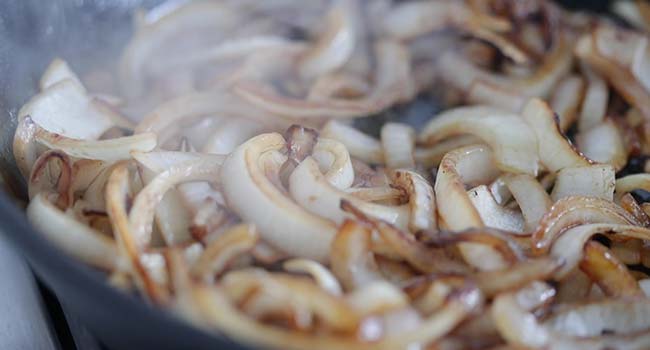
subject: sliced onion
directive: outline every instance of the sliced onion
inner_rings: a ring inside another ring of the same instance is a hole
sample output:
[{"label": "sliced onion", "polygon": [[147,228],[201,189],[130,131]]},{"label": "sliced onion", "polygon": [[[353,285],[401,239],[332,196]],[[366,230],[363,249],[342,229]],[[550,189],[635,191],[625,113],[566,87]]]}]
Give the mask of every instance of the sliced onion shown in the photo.
[{"label": "sliced onion", "polygon": [[539,226],[532,236],[532,250],[536,253],[546,253],[558,236],[567,229],[573,226],[592,223],[631,225],[636,225],[638,224],[634,218],[619,206],[609,201],[598,198],[574,196],[564,198],[559,200],[553,205],[548,213],[542,219]]},{"label": "sliced onion", "polygon": [[524,228],[524,219],[520,213],[503,207],[498,204],[489,189],[483,184],[468,191],[469,198],[479,214],[485,226],[512,232],[522,232]]},{"label": "sliced onion", "polygon": [[586,64],[582,64],[580,67],[587,80],[587,85],[580,112],[578,123],[578,127],[580,131],[585,131],[599,124],[604,120],[607,110],[607,105],[609,98],[609,89],[605,80],[600,75],[595,72]]},{"label": "sliced onion", "polygon": [[132,208],[129,214],[129,223],[135,239],[136,243],[140,249],[148,245],[151,239],[152,227],[156,206],[160,202],[167,191],[174,186],[182,182],[197,181],[219,181],[219,172],[221,168],[221,163],[217,161],[211,162],[207,162],[201,161],[189,161],[171,167],[159,174],[140,191],[134,199]]},{"label": "sliced onion", "polygon": [[234,152],[229,155],[222,166],[221,177],[223,184],[223,191],[230,208],[234,211],[244,220],[255,224],[260,230],[260,235],[270,244],[276,248],[296,256],[310,258],[319,261],[327,260],[329,245],[335,234],[335,227],[332,222],[310,213],[306,211],[288,198],[273,185],[265,175],[258,164],[259,158],[264,152],[282,149],[285,145],[284,137],[273,133],[256,136],[237,148]]},{"label": "sliced onion", "polygon": [[61,81],[68,79],[75,82],[83,89],[83,85],[81,81],[77,75],[73,72],[65,61],[59,58],[55,58],[48,66],[41,78],[39,82],[39,86],[40,90],[45,90],[55,84]]},{"label": "sliced onion", "polygon": [[535,229],[546,212],[551,208],[552,202],[548,194],[538,181],[532,176],[524,174],[518,175],[510,175],[505,177],[504,180],[509,190],[517,202],[525,221],[525,231],[530,232]]},{"label": "sliced onion", "polygon": [[466,96],[467,102],[474,104],[488,104],[516,114],[521,111],[526,102],[526,97],[521,95],[516,92],[506,89],[496,84],[495,84],[481,80],[474,80],[469,87]]},{"label": "sliced onion", "polygon": [[[439,216],[451,230],[462,230],[474,227],[483,227],[484,224],[478,212],[472,203],[465,189],[464,182],[470,182],[490,180],[496,177],[496,171],[492,162],[492,153],[485,146],[468,146],[448,153],[441,162],[436,178],[434,189]],[[488,270],[501,268],[506,265],[499,254],[489,247],[484,247],[478,244],[467,244],[463,243],[459,247],[464,259],[474,267]]]},{"label": "sliced onion", "polygon": [[556,240],[551,249],[551,255],[559,259],[564,260],[564,264],[556,274],[556,277],[561,279],[568,275],[579,263],[583,255],[583,248],[586,242],[594,235],[601,233],[607,233],[630,237],[635,237],[643,239],[650,235],[650,231],[644,228],[622,224],[610,223],[599,224],[587,224],[568,229]]},{"label": "sliced onion", "polygon": [[[130,159],[130,152],[147,152],[153,150],[157,144],[156,135],[152,133],[146,133],[104,140],[86,140],[69,138],[59,134],[49,132],[42,128],[36,126],[34,137],[35,140],[50,149],[58,149],[73,157],[87,159],[101,160],[111,162],[121,160]],[[26,122],[29,122],[30,117],[25,117]]]},{"label": "sliced onion", "polygon": [[538,143],[538,155],[545,167],[554,172],[566,167],[575,166],[586,166],[590,164],[590,161],[574,148],[571,143],[561,131],[557,121],[553,112],[545,102],[539,99],[532,99],[526,105],[522,113],[522,117],[530,126],[537,137]]},{"label": "sliced onion", "polygon": [[502,170],[536,175],[538,168],[537,141],[535,135],[529,126],[517,115],[488,106],[477,106],[473,107],[461,107],[449,110],[435,117],[428,123],[419,136],[420,141],[430,145],[451,136],[462,134],[472,134],[482,139],[493,149],[496,162]]},{"label": "sliced onion", "polygon": [[340,1],[334,3],[327,16],[326,28],[311,48],[304,53],[299,62],[299,70],[302,77],[308,79],[322,75],[336,70],[343,66],[350,58],[353,52],[355,46],[356,28],[351,6],[346,2]]},{"label": "sliced onion", "polygon": [[381,219],[396,225],[401,228],[406,228],[409,220],[409,211],[407,206],[388,206],[366,202],[358,199],[342,191],[338,190],[328,183],[320,171],[317,162],[308,156],[302,163],[301,162],[292,174],[289,180],[289,190],[294,200],[304,208],[311,212],[340,224],[345,219],[346,215],[340,208],[341,200],[345,200],[350,202],[368,215]]},{"label": "sliced onion", "polygon": [[384,160],[383,150],[380,142],[372,137],[367,135],[353,127],[335,120],[332,120],[325,124],[321,132],[321,136],[339,141],[346,146],[351,156],[352,156],[368,163],[381,164]]},{"label": "sliced onion", "polygon": [[428,249],[425,245],[415,239],[413,235],[407,233],[384,221],[372,218],[368,216],[351,203],[346,201],[341,201],[341,208],[345,211],[352,214],[358,219],[373,227],[381,238],[399,258],[403,259],[419,271],[427,273],[435,272],[448,273],[454,273],[461,272],[466,270],[464,266],[446,257]]},{"label": "sliced onion", "polygon": [[192,267],[192,274],[207,283],[213,282],[214,278],[222,273],[230,262],[240,255],[251,250],[256,244],[258,239],[258,235],[254,226],[246,224],[242,224],[234,227],[225,232],[216,239],[208,244],[196,263]]},{"label": "sliced onion", "polygon": [[394,186],[404,191],[408,196],[408,201],[410,209],[409,222],[409,229],[413,232],[417,232],[421,230],[437,230],[437,220],[434,193],[430,184],[420,175],[412,171],[406,170],[395,170],[391,175],[392,181]]},{"label": "sliced onion", "polygon": [[59,151],[52,150],[44,153],[36,160],[29,177],[28,186],[28,194],[31,199],[42,192],[49,197],[54,202],[56,207],[63,210],[71,206],[73,202],[73,167],[72,160],[66,155]]},{"label": "sliced onion", "polygon": [[430,147],[422,148],[416,148],[414,154],[417,163],[428,167],[431,166],[436,167],[439,165],[445,154],[455,149],[475,144],[480,144],[481,140],[471,135],[463,135],[441,141]]},{"label": "sliced onion", "polygon": [[398,168],[415,169],[414,153],[415,141],[415,131],[408,125],[397,123],[387,123],[382,126],[381,133],[381,140],[384,157],[384,161],[387,167],[394,169]]},{"label": "sliced onion", "polygon": [[553,111],[557,112],[559,119],[559,123],[560,129],[565,133],[578,117],[577,113],[583,96],[584,84],[583,80],[578,75],[570,75],[558,82],[555,88],[550,101],[550,105]]},{"label": "sliced onion", "polygon": [[480,272],[473,277],[481,291],[488,297],[496,295],[505,291],[517,289],[529,284],[537,280],[544,280],[552,276],[562,265],[561,261],[548,258],[542,258],[522,262],[504,270],[488,271]]},{"label": "sliced onion", "polygon": [[46,199],[45,194],[39,194],[32,199],[27,209],[27,216],[31,223],[64,251],[90,265],[109,271],[113,270],[117,267],[118,259],[118,252],[114,240],[84,225],[67,214],[61,211]]},{"label": "sliced onion", "polygon": [[616,180],[615,191],[617,200],[619,199],[625,194],[633,191],[639,189],[650,191],[650,174],[634,174],[619,178]]},{"label": "sliced onion", "polygon": [[93,140],[98,138],[107,130],[113,126],[111,118],[93,106],[92,100],[78,83],[68,79],[58,82],[35,96],[20,109],[18,118],[21,119],[29,115],[35,123],[50,132],[77,139],[86,140]]},{"label": "sliced onion", "polygon": [[374,281],[383,279],[379,273],[371,248],[371,230],[366,226],[353,220],[347,219],[340,227],[332,243],[332,247],[330,250],[330,262],[332,271],[346,290],[354,290]]},{"label": "sliced onion", "polygon": [[258,123],[253,121],[241,118],[237,118],[224,121],[208,138],[202,148],[202,152],[214,154],[228,154],[233,151],[233,150],[247,140],[263,131],[264,127]]},{"label": "sliced onion", "polygon": [[612,297],[629,297],[642,296],[643,294],[635,279],[625,265],[618,260],[607,247],[596,241],[589,241],[584,246],[584,255],[580,264],[581,270],[587,274],[590,278],[602,290],[604,295]]},{"label": "sliced onion", "polygon": [[317,284],[324,290],[333,295],[338,296],[342,295],[342,289],[337,279],[326,267],[315,261],[306,259],[292,259],[284,262],[283,266],[287,271],[297,273],[306,273],[313,277]]},{"label": "sliced onion", "polygon": [[566,167],[559,171],[551,195],[553,202],[566,197],[573,196],[595,197],[607,200],[612,202],[615,185],[615,172],[613,167],[609,165],[593,165],[584,167]]},{"label": "sliced onion", "polygon": [[314,146],[312,156],[318,163],[320,169],[324,176],[331,185],[341,190],[346,190],[353,184],[355,175],[350,155],[343,144],[335,140],[320,137]]},{"label": "sliced onion", "polygon": [[118,248],[121,254],[124,254],[128,262],[128,268],[132,273],[137,285],[145,291],[147,297],[157,303],[163,303],[167,302],[169,295],[167,291],[155,281],[153,277],[145,267],[140,257],[140,252],[136,238],[132,232],[127,211],[127,204],[129,188],[129,174],[128,167],[125,163],[121,163],[113,169],[106,185],[106,209],[112,223],[114,232],[117,238]]},{"label": "sliced onion", "polygon": [[593,161],[610,164],[615,167],[617,171],[622,169],[627,162],[627,153],[620,133],[614,122],[610,119],[607,119],[600,124],[594,126],[589,130],[580,132],[576,136],[577,146],[583,154]]}]

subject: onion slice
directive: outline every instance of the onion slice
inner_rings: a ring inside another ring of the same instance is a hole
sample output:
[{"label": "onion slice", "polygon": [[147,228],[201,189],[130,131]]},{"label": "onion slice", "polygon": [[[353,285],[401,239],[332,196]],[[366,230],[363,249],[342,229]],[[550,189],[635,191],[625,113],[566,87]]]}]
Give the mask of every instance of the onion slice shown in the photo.
[{"label": "onion slice", "polygon": [[493,149],[496,162],[500,169],[517,173],[527,173],[536,176],[538,169],[538,163],[537,140],[531,128],[517,115],[488,106],[476,106],[472,107],[461,107],[448,110],[433,118],[424,128],[418,139],[424,143],[430,145],[451,136],[462,134],[471,134],[483,140]]},{"label": "onion slice", "polygon": [[266,176],[258,163],[261,155],[266,152],[274,150],[281,150],[287,144],[282,136],[275,133],[258,135],[241,145],[222,163],[221,180],[223,184],[223,191],[230,208],[238,214],[243,220],[253,223],[259,228],[261,236],[270,244],[276,248],[293,255],[323,261],[327,258],[330,243],[336,233],[334,223],[308,212],[288,198],[272,184]]}]

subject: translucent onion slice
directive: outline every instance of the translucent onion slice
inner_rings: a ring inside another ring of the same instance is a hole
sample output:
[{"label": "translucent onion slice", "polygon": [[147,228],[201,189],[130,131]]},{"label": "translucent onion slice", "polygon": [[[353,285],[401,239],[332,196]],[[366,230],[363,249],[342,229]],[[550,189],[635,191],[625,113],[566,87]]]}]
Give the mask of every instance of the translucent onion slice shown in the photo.
[{"label": "translucent onion slice", "polygon": [[242,118],[225,120],[207,139],[202,148],[202,153],[221,154],[230,154],[235,148],[254,136],[261,133],[265,128],[257,122]]},{"label": "translucent onion slice", "polygon": [[650,174],[633,174],[616,179],[615,191],[617,200],[619,200],[624,195],[637,189],[641,189],[643,190],[650,191]]},{"label": "translucent onion slice", "polygon": [[31,223],[65,252],[92,266],[111,271],[117,267],[119,256],[114,240],[86,226],[67,213],[63,212],[47,200],[45,194],[39,194],[32,199],[27,209],[27,216]]},{"label": "translucent onion slice", "polygon": [[439,252],[432,251],[423,244],[415,239],[413,235],[409,234],[384,221],[370,217],[357,208],[352,203],[345,201],[341,201],[341,207],[344,211],[354,215],[358,219],[372,226],[376,231],[383,242],[388,245],[393,253],[400,258],[406,261],[417,270],[426,273],[436,272],[443,273],[459,273],[467,270],[465,266],[457,262],[450,259]]},{"label": "translucent onion slice", "polygon": [[331,185],[341,190],[346,190],[353,184],[355,175],[350,155],[344,145],[336,140],[319,137],[313,149],[312,156],[318,163],[320,169],[324,176]]},{"label": "translucent onion slice", "polygon": [[598,164],[584,167],[566,167],[559,171],[551,195],[553,202],[566,197],[573,196],[595,197],[607,200],[612,202],[615,185],[615,172],[613,167],[609,165],[602,165]]},{"label": "translucent onion slice", "polygon": [[392,182],[394,186],[404,191],[408,196],[408,201],[410,209],[409,222],[409,229],[413,232],[417,232],[423,230],[429,230],[433,231],[437,230],[437,218],[434,194],[433,189],[427,180],[420,175],[412,171],[399,169],[394,171],[391,175]]},{"label": "translucent onion slice", "polygon": [[545,167],[549,170],[554,172],[566,167],[575,166],[586,166],[590,164],[589,160],[575,149],[559,128],[558,122],[553,112],[545,102],[539,99],[532,99],[526,105],[522,113],[522,117],[530,126],[537,138],[538,142],[538,155]]},{"label": "translucent onion slice", "polygon": [[612,202],[598,198],[574,196],[564,198],[559,200],[552,206],[550,210],[542,219],[539,226],[532,236],[532,252],[539,254],[544,253],[548,251],[553,243],[561,233],[573,226],[594,223],[630,225],[639,225],[632,216],[619,206]]},{"label": "translucent onion slice", "polygon": [[[99,160],[111,162],[128,159],[130,159],[130,152],[147,152],[153,150],[157,144],[157,138],[155,134],[151,133],[145,133],[103,140],[87,140],[70,138],[59,134],[51,133],[35,124],[34,137],[35,141],[50,149],[58,149],[73,157],[85,159]],[[29,116],[24,119],[26,123],[30,123],[31,119]]]},{"label": "translucent onion slice", "polygon": [[384,160],[383,150],[380,141],[360,131],[353,127],[335,120],[331,120],[325,124],[320,133],[321,136],[339,141],[347,148],[350,155],[363,161],[373,164],[381,164]]},{"label": "translucent onion slice", "polygon": [[309,274],[322,289],[333,295],[338,296],[342,295],[342,289],[336,277],[323,265],[315,261],[307,259],[298,259],[289,260],[283,263],[284,269],[290,272],[299,273],[304,273]]},{"label": "translucent onion slice", "polygon": [[150,243],[155,210],[158,204],[163,198],[165,193],[174,186],[182,182],[201,181],[209,181],[218,182],[221,165],[219,161],[206,162],[204,158],[200,160],[190,161],[172,166],[159,174],[146,185],[136,196],[133,201],[133,205],[129,214],[129,223],[137,245],[141,249],[145,247]]},{"label": "translucent onion slice", "polygon": [[137,285],[144,291],[146,296],[155,303],[166,303],[169,298],[169,293],[159,284],[154,279],[141,260],[140,253],[136,238],[132,232],[127,210],[127,202],[129,194],[129,171],[127,163],[121,163],[113,169],[106,185],[106,208],[113,227],[113,231],[117,237],[118,249],[127,259],[129,271],[132,273]]},{"label": "translucent onion slice", "polygon": [[42,76],[39,82],[39,86],[40,90],[44,90],[57,83],[64,80],[69,79],[73,81],[83,88],[83,84],[77,75],[72,71],[67,63],[63,60],[59,58],[55,58],[48,66]]},{"label": "translucent onion slice", "polygon": [[414,151],[415,145],[415,132],[413,128],[405,124],[397,123],[387,123],[382,126],[381,133],[381,141],[384,157],[384,161],[387,167],[394,169],[400,168],[415,169]]},{"label": "translucent onion slice", "polygon": [[641,227],[626,225],[606,223],[600,224],[586,224],[567,229],[553,244],[550,254],[555,257],[564,261],[564,264],[556,274],[556,278],[562,279],[570,274],[578,265],[583,256],[584,244],[593,236],[600,233],[613,234],[633,238],[646,239],[650,234],[650,230]]},{"label": "translucent onion slice", "polygon": [[515,211],[501,206],[497,203],[494,197],[486,185],[481,185],[468,191],[469,198],[479,214],[485,226],[512,232],[523,232],[524,226],[524,220],[521,213]]},{"label": "translucent onion slice", "polygon": [[86,140],[93,140],[98,138],[107,130],[113,126],[111,118],[94,106],[91,99],[80,85],[72,80],[63,80],[51,86],[28,101],[19,111],[18,118],[21,119],[29,115],[35,123],[50,132],[77,139]]},{"label": "translucent onion slice", "polygon": [[496,162],[500,169],[517,173],[527,173],[535,176],[538,170],[537,139],[529,126],[518,116],[508,112],[487,106],[476,106],[472,107],[461,107],[448,110],[433,118],[424,128],[419,137],[419,141],[430,145],[451,136],[462,134],[471,134],[483,140],[493,149]]},{"label": "translucent onion slice", "polygon": [[48,199],[53,201],[56,207],[63,210],[69,207],[73,204],[73,164],[71,158],[59,151],[52,150],[44,153],[37,159],[28,180],[28,195],[31,200],[40,192],[49,197]]},{"label": "translucent onion slice", "polygon": [[206,28],[213,28],[216,33],[222,33],[226,28],[231,27],[242,20],[242,16],[223,4],[207,2],[190,2],[163,16],[154,22],[146,24],[140,28],[124,50],[119,66],[119,79],[122,90],[128,97],[133,98],[140,96],[144,91],[147,72],[146,64],[155,53],[161,54],[160,49],[176,35]]},{"label": "translucent onion slice", "polygon": [[553,111],[557,112],[559,119],[559,123],[560,129],[565,133],[578,117],[577,113],[583,98],[584,86],[583,80],[578,75],[570,75],[558,82],[555,88],[550,101],[550,105]]},{"label": "translucent onion slice", "polygon": [[[646,54],[637,50],[643,48],[645,44],[635,48],[628,47],[624,45],[635,45],[634,41],[640,37],[609,27],[599,26],[595,31],[580,38],[576,45],[575,52],[578,57],[606,79],[619,94],[629,103],[640,110],[643,115],[647,118],[650,114],[649,92],[637,78],[632,70],[631,62],[618,62],[616,55],[622,55],[621,59],[625,61],[631,59],[630,55],[634,56],[634,59],[644,59]],[[623,47],[616,47],[614,43],[620,43]],[[610,40],[613,45],[606,43]],[[602,53],[603,49],[607,52]]]},{"label": "translucent onion slice", "polygon": [[326,28],[316,41],[311,48],[306,51],[299,60],[299,71],[301,76],[306,79],[309,79],[323,75],[341,68],[350,58],[354,50],[356,35],[355,30],[357,26],[354,22],[355,18],[352,7],[347,2],[339,1],[334,3],[327,15],[326,24]]},{"label": "translucent onion slice", "polygon": [[330,251],[330,262],[332,271],[341,283],[344,288],[349,291],[354,290],[368,284],[373,281],[383,280],[378,270],[376,261],[371,250],[371,229],[359,222],[347,218],[340,227],[332,243]]},{"label": "translucent onion slice", "polygon": [[388,206],[372,203],[362,201],[357,198],[335,188],[325,179],[316,162],[313,158],[308,157],[296,167],[289,180],[289,190],[293,199],[303,208],[311,212],[340,224],[344,221],[346,215],[340,208],[340,204],[343,199],[350,202],[368,215],[384,220],[401,228],[407,228],[409,220],[409,211],[408,206]]},{"label": "translucent onion slice", "polygon": [[254,226],[247,224],[240,224],[229,229],[217,238],[208,244],[205,249],[191,269],[192,274],[201,280],[210,283],[214,282],[215,277],[223,273],[229,264],[237,257],[251,250],[257,243],[259,236]]},{"label": "translucent onion slice", "polygon": [[[485,182],[495,179],[498,174],[493,163],[492,153],[486,146],[468,146],[448,153],[443,159],[437,173],[434,189],[439,216],[449,229],[458,231],[474,227],[483,227],[484,224],[478,212],[472,203],[465,189],[464,183]],[[459,247],[464,259],[474,267],[486,270],[500,269],[506,266],[500,255],[490,247],[486,247],[479,244],[471,244],[462,243]]]},{"label": "translucent onion slice", "polygon": [[546,191],[536,179],[529,175],[522,174],[518,175],[509,175],[504,178],[505,183],[515,199],[522,213],[525,223],[525,231],[530,232],[535,229],[546,212],[551,208],[552,202]]},{"label": "translucent onion slice", "polygon": [[334,223],[310,213],[294,202],[277,189],[267,177],[258,163],[262,154],[269,151],[284,149],[286,142],[282,136],[275,133],[258,135],[238,147],[225,161],[222,167],[221,178],[223,185],[223,192],[229,207],[245,221],[253,223],[259,228],[261,237],[275,248],[293,255],[322,261],[326,260],[329,253],[329,245],[335,234],[336,230]]},{"label": "translucent onion slice", "polygon": [[627,154],[621,134],[614,121],[610,119],[607,119],[600,124],[594,126],[589,130],[579,132],[576,136],[576,143],[581,152],[590,159],[597,162],[611,164],[618,171],[622,169],[627,162]]},{"label": "translucent onion slice", "polygon": [[550,258],[542,258],[538,259],[533,259],[521,262],[504,270],[488,271],[478,272],[473,278],[480,290],[488,297],[494,296],[506,291],[518,289],[538,280],[544,280],[550,278],[563,265],[562,261]]},{"label": "translucent onion slice", "polygon": [[580,263],[580,267],[602,291],[604,295],[611,297],[632,297],[643,296],[643,293],[639,287],[637,282],[626,266],[615,257],[609,249],[598,242],[594,241],[589,241],[584,246],[584,255]]},{"label": "translucent onion slice", "polygon": [[585,131],[599,124],[604,120],[607,110],[607,106],[609,98],[609,89],[605,80],[598,74],[585,64],[581,64],[580,67],[587,80],[587,86],[583,100],[578,121],[578,130]]}]

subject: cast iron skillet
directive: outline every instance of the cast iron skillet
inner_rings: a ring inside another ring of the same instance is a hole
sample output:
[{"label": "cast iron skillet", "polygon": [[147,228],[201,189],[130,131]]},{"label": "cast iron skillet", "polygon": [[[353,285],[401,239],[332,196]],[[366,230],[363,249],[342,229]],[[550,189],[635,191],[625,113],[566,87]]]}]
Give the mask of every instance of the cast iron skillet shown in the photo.
[{"label": "cast iron skillet", "polygon": [[[101,65],[108,60],[114,60],[120,48],[130,36],[132,11],[138,7],[151,8],[161,0],[2,0],[0,4],[0,174],[4,180],[6,189],[0,192],[0,229],[26,258],[39,278],[54,292],[64,306],[81,319],[98,338],[111,349],[248,349],[224,338],[198,330],[159,308],[153,307],[134,296],[119,292],[107,284],[104,275],[62,253],[42,237],[27,221],[18,199],[24,198],[24,183],[17,172],[11,150],[17,110],[29,97],[35,94],[37,82],[47,64],[56,56],[65,58],[75,70],[82,72],[92,65]],[[566,5],[604,12],[607,1],[572,0],[563,1]]]}]

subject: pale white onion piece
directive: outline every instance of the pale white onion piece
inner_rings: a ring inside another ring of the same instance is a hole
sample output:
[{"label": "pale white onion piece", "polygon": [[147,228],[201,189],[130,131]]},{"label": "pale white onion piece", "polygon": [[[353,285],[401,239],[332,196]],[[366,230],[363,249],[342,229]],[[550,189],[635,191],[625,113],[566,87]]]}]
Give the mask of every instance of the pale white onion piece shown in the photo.
[{"label": "pale white onion piece", "polygon": [[[525,97],[539,97],[544,98],[548,96],[555,85],[570,71],[572,64],[572,52],[565,39],[560,39],[551,52],[530,76],[524,77],[510,77],[489,72],[477,67],[467,58],[456,52],[448,51],[441,56],[437,63],[442,80],[463,91],[468,91],[475,82],[481,81],[489,86],[497,86],[501,90]],[[489,101],[479,101],[485,104],[489,104]]]},{"label": "pale white onion piece", "polygon": [[379,280],[370,282],[346,295],[345,298],[351,306],[353,308],[362,315],[376,315],[407,307],[409,303],[408,298],[399,288],[385,281]]},{"label": "pale white onion piece", "polygon": [[650,30],[650,24],[646,20],[643,15],[638,6],[639,1],[623,0],[614,1],[611,7],[612,12],[625,19],[629,23],[640,29]]},{"label": "pale white onion piece", "polygon": [[384,220],[404,230],[408,226],[409,216],[409,211],[407,206],[388,206],[366,202],[339,190],[332,186],[324,177],[320,171],[317,163],[310,156],[299,164],[291,175],[289,181],[289,190],[293,199],[305,209],[324,218],[330,219],[339,224],[348,216],[340,207],[341,200],[346,200],[365,213],[370,216]]},{"label": "pale white onion piece", "polygon": [[576,75],[569,75],[558,82],[557,86],[555,87],[549,103],[551,108],[558,115],[560,128],[563,132],[567,131],[579,115],[577,115],[580,104],[583,99],[584,82],[582,78]]},{"label": "pale white onion piece", "polygon": [[596,164],[596,165],[577,167],[566,167],[559,171],[551,195],[551,199],[555,202],[560,199],[571,196],[577,196],[596,197],[612,201],[614,196],[615,180],[615,172],[613,166],[606,164]]},{"label": "pale white onion piece", "polygon": [[32,98],[21,108],[17,117],[21,119],[29,115],[35,123],[50,132],[60,134],[72,138],[86,140],[93,140],[98,138],[107,130],[113,126],[111,118],[93,106],[92,100],[81,86],[72,80],[68,79],[56,83]]},{"label": "pale white onion piece", "polygon": [[505,177],[504,180],[510,192],[517,202],[525,221],[525,231],[529,232],[535,229],[539,222],[546,212],[550,209],[552,202],[548,194],[536,179],[529,175],[521,174],[519,175],[510,175]]},{"label": "pale white onion piece", "polygon": [[645,190],[646,191],[650,191],[650,174],[632,174],[624,177],[618,178],[615,185],[615,190],[617,201],[624,195],[637,189]]},{"label": "pale white onion piece", "polygon": [[219,172],[221,168],[221,162],[217,161],[207,162],[203,160],[190,161],[172,166],[159,174],[146,185],[135,197],[133,203],[129,216],[129,223],[137,245],[142,248],[148,245],[151,239],[152,225],[154,218],[156,206],[162,200],[165,193],[174,186],[182,182],[201,181],[208,181],[219,182]]},{"label": "pale white onion piece", "polygon": [[495,84],[481,80],[476,80],[471,83],[466,95],[467,102],[473,104],[488,104],[510,112],[517,113],[521,111],[527,100],[527,98],[517,93],[517,92],[505,89]]},{"label": "pale white onion piece", "polygon": [[347,1],[335,1],[332,6],[327,15],[326,24],[326,29],[313,44],[303,55],[299,61],[299,71],[301,76],[306,79],[309,79],[323,75],[341,68],[350,58],[354,50],[356,34],[355,32],[356,26],[354,22],[355,18],[351,4]]},{"label": "pale white onion piece", "polygon": [[430,147],[416,148],[414,153],[414,157],[417,163],[428,167],[429,166],[437,167],[440,163],[445,154],[455,149],[474,144],[482,144],[481,140],[471,135],[463,135],[454,137],[441,141]]},{"label": "pale white onion piece", "polygon": [[420,141],[430,145],[451,136],[462,134],[471,134],[481,139],[493,149],[496,162],[501,170],[519,173],[537,174],[539,161],[537,147],[537,139],[528,124],[517,115],[490,106],[475,106],[473,107],[461,107],[448,110],[434,117],[424,128],[419,137]]},{"label": "pale white onion piece", "polygon": [[331,185],[341,190],[346,190],[353,184],[355,175],[350,156],[345,146],[336,140],[319,137],[317,142],[314,146],[312,153],[312,157],[318,162],[320,170]]},{"label": "pale white onion piece", "polygon": [[331,120],[325,124],[320,133],[321,136],[339,141],[347,148],[350,155],[363,161],[374,164],[381,164],[384,160],[383,150],[380,141],[362,132],[351,126],[335,120]]},{"label": "pale white onion piece", "polygon": [[381,131],[381,141],[384,157],[384,161],[387,167],[392,169],[401,168],[412,169],[416,166],[413,153],[415,145],[415,132],[413,128],[405,124],[389,122],[383,125]]},{"label": "pale white onion piece", "polygon": [[610,119],[607,119],[603,122],[594,126],[588,130],[579,132],[576,136],[576,142],[578,147],[583,154],[593,161],[610,164],[618,171],[622,169],[627,162],[627,153],[620,133],[614,122]]},{"label": "pale white onion piece", "polygon": [[237,148],[225,161],[222,167],[221,178],[223,185],[223,193],[230,208],[245,221],[253,223],[259,228],[261,236],[274,247],[298,257],[303,257],[322,261],[326,260],[329,253],[329,245],[335,234],[335,225],[330,221],[310,213],[288,198],[270,182],[258,163],[261,155],[265,152],[284,149],[286,142],[281,135],[273,133],[256,136]]},{"label": "pale white onion piece", "polygon": [[241,118],[237,118],[235,119],[229,119],[222,123],[207,139],[202,148],[202,153],[223,154],[228,154],[231,152],[238,146],[247,140],[263,131],[264,127],[257,122]]},{"label": "pale white onion piece", "polygon": [[329,261],[330,261],[332,272],[338,279],[344,288],[349,291],[361,288],[366,285],[374,281],[383,280],[377,265],[374,255],[371,250],[372,240],[372,231],[368,226],[356,221],[347,219],[339,228],[331,245]]},{"label": "pale white onion piece", "polygon": [[[492,317],[500,335],[510,344],[522,347],[542,348],[548,344],[552,335],[548,330],[539,323],[534,315],[528,311],[524,304],[523,292],[529,293],[531,292],[524,289],[519,292],[500,294],[494,299],[491,310]],[[540,290],[541,291],[531,293],[534,299],[544,298],[546,291]]]},{"label": "pale white onion piece", "polygon": [[433,189],[427,180],[417,173],[413,171],[403,169],[399,169],[394,171],[391,175],[393,185],[405,192],[408,196],[408,201],[410,209],[409,222],[408,226],[411,232],[417,232],[423,230],[429,230],[433,231],[437,230],[437,221],[435,199]]},{"label": "pale white onion piece", "polygon": [[[153,150],[157,144],[157,138],[155,134],[151,133],[145,133],[104,140],[88,140],[71,138],[58,134],[49,132],[42,128],[36,126],[34,137],[35,140],[49,149],[58,149],[71,156],[77,158],[99,160],[111,162],[128,159],[130,159],[130,152],[147,152]],[[26,117],[27,120],[31,118]]]},{"label": "pale white onion piece", "polygon": [[147,64],[154,54],[162,54],[161,49],[176,35],[193,31],[202,31],[212,27],[215,34],[223,35],[225,28],[231,28],[242,20],[242,16],[224,4],[207,1],[189,2],[169,13],[152,23],[146,24],[139,29],[124,50],[119,66],[119,79],[122,90],[128,97],[133,98],[140,96],[144,91],[147,73]]},{"label": "pale white onion piece", "polygon": [[479,214],[485,226],[513,232],[522,232],[524,228],[524,220],[521,213],[503,207],[498,204],[487,187],[483,184],[468,191],[469,198]]},{"label": "pale white onion piece", "polygon": [[354,74],[334,73],[330,73],[319,77],[312,85],[307,96],[307,100],[319,100],[321,101],[336,97],[359,97],[367,94],[371,92],[371,87],[367,81],[360,76],[352,75]]},{"label": "pale white onion piece", "polygon": [[589,160],[576,150],[560,129],[553,112],[545,102],[539,99],[532,99],[526,105],[522,113],[522,117],[530,126],[537,138],[538,142],[538,155],[545,167],[549,170],[554,172],[566,167],[575,166],[586,166],[590,164]]},{"label": "pale white onion piece", "polygon": [[565,262],[555,274],[556,279],[562,279],[571,273],[579,264],[583,256],[584,246],[587,241],[593,236],[600,233],[608,233],[635,238],[644,239],[650,238],[650,230],[641,227],[635,226],[616,224],[585,224],[566,230],[553,244],[550,254],[555,257]]},{"label": "pale white onion piece", "polygon": [[48,66],[42,76],[39,82],[39,86],[40,90],[44,90],[57,83],[64,80],[69,79],[73,81],[79,85],[83,90],[83,85],[81,81],[77,75],[72,71],[66,61],[59,58],[55,58]]},{"label": "pale white onion piece", "polygon": [[32,198],[27,209],[27,216],[31,223],[60,248],[65,252],[92,266],[111,271],[117,267],[119,256],[114,240],[81,223],[70,214],[62,212],[46,199],[44,194],[40,194]]},{"label": "pale white onion piece", "polygon": [[375,187],[352,187],[344,190],[349,194],[358,198],[365,201],[373,202],[377,202],[390,203],[399,202],[404,196],[403,191],[392,187],[386,186],[379,186]]},{"label": "pale white onion piece", "polygon": [[587,80],[587,86],[583,100],[578,121],[578,131],[585,131],[599,124],[604,120],[607,110],[607,106],[609,99],[609,89],[605,80],[586,64],[581,64],[580,67]]},{"label": "pale white onion piece", "polygon": [[339,296],[342,295],[342,289],[336,277],[323,265],[313,260],[296,258],[296,259],[287,260],[283,264],[284,269],[290,272],[299,273],[305,273],[310,275],[322,289],[333,295]]},{"label": "pale white onion piece", "polygon": [[612,202],[594,197],[587,197],[574,196],[561,199],[556,202],[542,219],[538,227],[532,236],[531,245],[533,253],[539,254],[547,252],[551,245],[559,235],[567,229],[573,226],[591,223],[604,223],[628,225],[639,225],[636,219],[624,209]]},{"label": "pale white onion piece", "polygon": [[[498,172],[494,166],[492,152],[486,146],[468,146],[450,152],[443,158],[437,173],[434,189],[439,216],[449,229],[459,231],[475,227],[483,227],[484,225],[479,213],[472,203],[465,189],[465,183],[475,183],[488,182],[497,177]],[[464,259],[474,267],[484,270],[500,269],[506,266],[506,262],[501,255],[490,247],[474,243],[461,243],[459,247]]]}]

